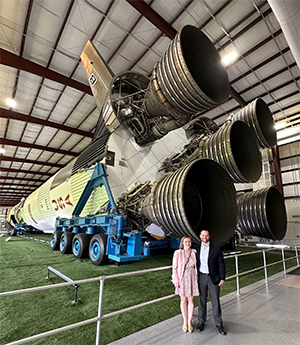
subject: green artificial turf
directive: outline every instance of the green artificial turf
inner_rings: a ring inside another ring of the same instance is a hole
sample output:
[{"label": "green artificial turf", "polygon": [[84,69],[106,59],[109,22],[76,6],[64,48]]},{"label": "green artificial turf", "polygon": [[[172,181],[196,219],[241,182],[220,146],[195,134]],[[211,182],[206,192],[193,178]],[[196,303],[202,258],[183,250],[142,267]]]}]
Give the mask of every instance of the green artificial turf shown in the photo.
[{"label": "green artificial turf", "polygon": [[[22,289],[50,284],[61,283],[61,279],[50,272],[50,279],[46,281],[47,273],[47,267],[51,266],[74,280],[110,275],[171,265],[173,252],[171,250],[153,251],[150,256],[142,260],[117,267],[111,263],[103,266],[95,266],[87,259],[76,259],[71,255],[63,255],[58,251],[52,251],[47,243],[14,236],[9,242],[5,242],[7,235],[0,238],[0,292]],[[98,311],[99,282],[92,283],[81,284],[78,290],[78,304],[71,303],[74,299],[74,288],[70,286],[66,287],[0,298],[0,326],[1,330],[0,345],[87,319],[95,317]],[[111,279],[107,279],[104,284],[103,306],[102,315],[174,293],[174,288],[171,282],[171,269]],[[101,325],[101,345],[104,345],[137,331],[179,314],[179,298],[176,296],[166,300],[102,320]],[[31,342],[31,344],[64,345],[83,345],[95,344],[96,330],[96,322],[78,328]],[[263,265],[262,253],[241,257],[239,261],[239,273]],[[240,278],[240,288],[264,278],[264,271],[260,270]],[[236,290],[236,280],[227,280],[220,290],[222,295],[229,293]],[[234,258],[226,259],[227,276],[235,275],[235,263]],[[267,264],[281,259],[281,251],[267,252]],[[274,274],[282,270],[282,264],[276,264],[268,269],[268,275]],[[296,259],[286,261],[286,268],[296,266]],[[39,239],[50,241],[50,235],[37,235]],[[285,251],[286,257],[295,256],[294,252]],[[250,248],[240,248],[243,252],[254,250]]]}]

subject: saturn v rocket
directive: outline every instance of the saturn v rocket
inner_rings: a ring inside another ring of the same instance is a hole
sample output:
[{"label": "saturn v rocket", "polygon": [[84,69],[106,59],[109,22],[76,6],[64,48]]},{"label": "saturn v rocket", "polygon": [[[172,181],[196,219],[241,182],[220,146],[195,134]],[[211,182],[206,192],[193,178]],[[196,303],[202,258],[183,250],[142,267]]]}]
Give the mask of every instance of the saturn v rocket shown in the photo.
[{"label": "saturn v rocket", "polygon": [[[286,220],[284,204],[280,194],[275,187],[238,203],[234,183],[256,182],[261,174],[261,158],[259,146],[270,147],[275,145],[276,139],[272,115],[263,100],[257,99],[234,115],[220,128],[212,120],[197,115],[202,111],[216,107],[228,100],[230,88],[227,73],[221,62],[219,54],[206,35],[194,26],[188,25],[182,28],[153,69],[150,78],[135,72],[125,72],[114,76],[92,44],[88,42],[83,51],[81,57],[100,115],[91,144],[75,159],[58,172],[24,200],[12,208],[8,216],[8,222],[13,226],[24,224],[46,232],[53,231],[57,218],[70,218],[91,175],[95,164],[101,162],[105,165],[111,190],[119,209],[127,215],[133,228],[142,230],[153,225],[166,235],[177,237],[187,235],[198,242],[201,229],[208,229],[214,242],[222,244],[229,240],[233,235],[238,223],[250,233],[254,231],[256,235],[276,239],[284,238]],[[82,216],[103,212],[108,199],[105,188],[95,188],[82,212]],[[276,199],[276,211],[270,211],[270,195]],[[281,220],[280,230],[273,219],[271,223],[269,217],[278,217],[278,213]]]}]

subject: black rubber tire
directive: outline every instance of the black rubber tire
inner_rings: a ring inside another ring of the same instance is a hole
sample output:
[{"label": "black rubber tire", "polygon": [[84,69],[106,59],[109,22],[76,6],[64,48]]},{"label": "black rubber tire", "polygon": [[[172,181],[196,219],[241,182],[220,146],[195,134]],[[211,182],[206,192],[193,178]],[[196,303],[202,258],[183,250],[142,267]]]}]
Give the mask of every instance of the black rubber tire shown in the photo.
[{"label": "black rubber tire", "polygon": [[7,235],[11,236],[9,235],[11,235],[11,231],[13,227],[11,226],[9,222],[6,222],[6,231]]},{"label": "black rubber tire", "polygon": [[17,234],[17,230],[16,229],[12,227],[10,233],[11,236],[16,236]]},{"label": "black rubber tire", "polygon": [[78,233],[73,237],[72,244],[72,251],[74,256],[79,259],[88,257],[89,245],[90,237],[85,233]]},{"label": "black rubber tire", "polygon": [[60,239],[62,232],[63,231],[54,231],[51,237],[51,240],[50,245],[52,250],[59,250],[60,243]]},{"label": "black rubber tire", "polygon": [[60,252],[63,254],[67,254],[72,253],[72,241],[75,234],[71,232],[63,232],[60,239]]},{"label": "black rubber tire", "polygon": [[98,266],[105,261],[106,253],[107,240],[107,236],[108,235],[100,233],[102,234],[97,234],[93,236],[89,244],[89,254],[90,260],[94,265]]}]

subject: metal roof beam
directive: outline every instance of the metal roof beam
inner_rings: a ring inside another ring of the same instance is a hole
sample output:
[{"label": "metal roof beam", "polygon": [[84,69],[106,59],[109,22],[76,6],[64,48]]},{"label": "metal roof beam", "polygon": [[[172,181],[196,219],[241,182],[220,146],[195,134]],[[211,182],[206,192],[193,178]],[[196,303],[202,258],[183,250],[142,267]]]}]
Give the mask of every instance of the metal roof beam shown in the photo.
[{"label": "metal roof beam", "polygon": [[[289,65],[263,79],[260,80],[256,83],[240,91],[240,94],[245,93],[250,90],[274,78],[297,65],[298,64],[294,63],[290,65]],[[272,88],[272,92],[274,92],[284,87],[300,80],[300,76],[293,79],[292,79],[283,84],[280,85],[273,89]],[[263,94],[259,97],[263,97],[267,94]]]},{"label": "metal roof beam", "polygon": [[167,22],[156,12],[146,3],[142,0],[125,0],[130,4],[141,14],[146,18],[155,26],[161,31],[168,37],[172,39],[176,36],[177,32],[171,25]]},{"label": "metal roof beam", "polygon": [[[4,176],[0,176],[0,180],[16,180],[21,181],[36,182],[40,184],[44,183],[47,180],[36,179],[26,178],[16,177]],[[17,184],[17,185],[28,186],[36,187],[37,188],[39,186],[26,184],[18,183]],[[17,183],[11,182],[6,182],[3,184],[9,184],[13,185]]]},{"label": "metal roof beam", "polygon": [[[140,13],[146,18],[169,38],[172,40],[176,36],[177,32],[170,24],[166,21],[146,3],[142,0],[125,0],[129,3]],[[247,103],[239,95],[230,85],[230,93],[233,98],[242,106],[245,106]]]},{"label": "metal roof beam", "polygon": [[72,157],[77,157],[80,153],[64,150],[47,146],[45,146],[34,144],[27,143],[19,141],[12,140],[1,138],[0,140],[0,144],[4,145],[15,146],[27,147],[27,148],[40,150],[44,151],[48,151],[65,155],[74,156]]},{"label": "metal roof beam", "polygon": [[2,118],[13,119],[30,123],[38,124],[42,126],[45,126],[54,128],[68,132],[69,132],[91,138],[93,137],[93,133],[85,131],[75,128],[63,125],[57,123],[42,119],[32,116],[22,114],[11,110],[5,109],[0,107],[0,118]]},{"label": "metal roof beam", "polygon": [[[6,184],[5,184],[0,187],[0,191],[1,193],[4,192],[4,193],[9,192],[20,191],[22,193],[30,193],[38,187],[34,186],[23,186],[15,185],[17,186],[12,186],[8,188]],[[20,189],[21,188],[23,189]]]},{"label": "metal roof beam", "polygon": [[17,195],[17,197],[26,197],[30,195],[32,191],[24,192],[26,191],[22,192],[19,190],[1,190],[0,193],[0,197],[7,197],[9,198],[14,195],[11,193],[16,193]]},{"label": "metal roof beam", "polygon": [[54,71],[32,62],[10,52],[0,48],[0,63],[7,66],[26,71],[39,76],[56,82],[73,88],[87,94],[93,95],[92,94],[90,87],[75,80],[60,74]]},{"label": "metal roof beam", "polygon": [[[33,0],[30,0],[28,4],[28,6],[25,23],[24,26],[22,37],[22,40],[20,50],[20,56],[23,56],[23,53],[25,45],[25,40],[27,36],[27,32],[29,24],[29,20],[30,18],[33,5]],[[12,93],[12,99],[15,99],[15,97],[18,87],[19,78],[20,70],[18,70],[17,73],[15,80],[15,84]]]},{"label": "metal roof beam", "polygon": [[235,91],[232,87],[231,85],[230,87],[230,93],[232,97],[233,98],[243,107],[247,105],[247,102],[240,96],[238,92]]},{"label": "metal roof beam", "polygon": [[26,170],[18,169],[7,168],[1,167],[1,171],[4,172],[21,173],[36,175],[46,176],[50,176],[49,177],[54,175],[54,173],[50,173],[35,171]]},{"label": "metal roof beam", "polygon": [[286,48],[275,54],[270,57],[254,67],[253,67],[246,72],[243,73],[238,77],[231,81],[231,84],[233,84],[244,78],[248,75],[252,73],[262,67],[266,65],[274,60],[279,57],[281,57],[287,52],[291,50],[289,49],[291,48],[287,47]]},{"label": "metal roof beam", "polygon": [[[251,22],[241,30],[229,40],[221,46],[218,50],[219,51],[223,49],[224,49],[231,44],[233,43],[231,42],[236,40],[245,33],[248,32],[257,24],[262,20],[262,17],[260,16]],[[272,11],[269,7],[263,14],[264,18],[265,17],[272,13]],[[222,35],[220,39],[221,39],[226,36]],[[232,31],[230,28],[229,31]]]},{"label": "metal roof beam", "polygon": [[7,200],[5,197],[4,199],[0,199],[0,207],[12,207],[19,203],[21,200],[21,198],[14,200],[16,201],[11,200]]},{"label": "metal roof beam", "polygon": [[23,159],[15,157],[10,157],[1,155],[0,158],[0,162],[3,161],[9,161],[14,162],[31,164],[38,165],[54,167],[58,168],[62,168],[66,165],[62,164],[54,163],[38,161],[35,160]]}]

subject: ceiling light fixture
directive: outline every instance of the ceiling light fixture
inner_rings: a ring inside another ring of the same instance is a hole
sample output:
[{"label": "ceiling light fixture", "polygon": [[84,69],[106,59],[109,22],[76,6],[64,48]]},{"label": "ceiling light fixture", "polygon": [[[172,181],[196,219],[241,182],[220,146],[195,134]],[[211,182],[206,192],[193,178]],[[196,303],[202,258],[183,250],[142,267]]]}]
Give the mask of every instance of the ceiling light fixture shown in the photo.
[{"label": "ceiling light fixture", "polygon": [[296,141],[300,141],[300,135],[298,135],[296,136],[288,137],[288,138],[280,140],[277,141],[277,145],[279,146],[291,143]]},{"label": "ceiling light fixture", "polygon": [[14,108],[16,105],[16,101],[13,99],[7,99],[7,101],[6,102],[9,107]]},{"label": "ceiling light fixture", "polygon": [[0,148],[0,154],[4,154],[5,153],[5,149],[4,148]]},{"label": "ceiling light fixture", "polygon": [[226,66],[227,65],[235,60],[236,60],[237,56],[237,53],[234,51],[232,51],[232,52],[228,54],[222,59],[222,63]]},{"label": "ceiling light fixture", "polygon": [[275,124],[275,129],[278,130],[283,129],[287,124],[284,120],[283,122],[279,122]]},{"label": "ceiling light fixture", "polygon": [[290,143],[295,141],[299,141],[300,139],[300,125],[296,126],[285,128],[276,132],[277,142],[277,144],[278,146]]}]

